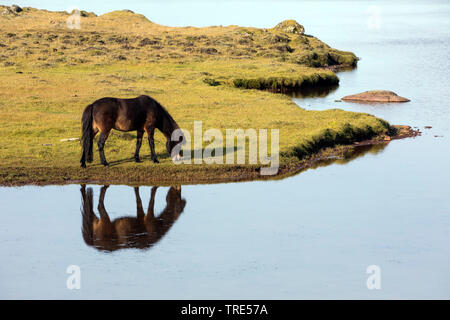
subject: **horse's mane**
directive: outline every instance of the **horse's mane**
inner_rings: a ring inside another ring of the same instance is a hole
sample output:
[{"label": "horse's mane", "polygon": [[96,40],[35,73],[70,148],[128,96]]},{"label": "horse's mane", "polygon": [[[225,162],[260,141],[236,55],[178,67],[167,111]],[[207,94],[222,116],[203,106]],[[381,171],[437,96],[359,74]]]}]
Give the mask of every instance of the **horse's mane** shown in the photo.
[{"label": "horse's mane", "polygon": [[179,126],[169,113],[160,103],[155,100],[156,105],[158,106],[162,114],[162,131],[170,135],[174,130],[179,129]]}]

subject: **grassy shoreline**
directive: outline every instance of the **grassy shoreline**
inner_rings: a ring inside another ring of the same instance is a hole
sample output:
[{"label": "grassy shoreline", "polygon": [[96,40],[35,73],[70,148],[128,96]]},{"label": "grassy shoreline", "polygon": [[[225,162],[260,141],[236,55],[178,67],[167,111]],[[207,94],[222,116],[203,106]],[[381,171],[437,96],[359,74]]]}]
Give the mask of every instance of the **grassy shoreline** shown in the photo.
[{"label": "grassy shoreline", "polygon": [[342,66],[355,66],[358,59],[353,53],[332,48],[315,37],[303,33],[303,27],[294,21],[285,21],[272,28],[263,29],[234,26],[218,26],[203,28],[179,28],[157,25],[141,15],[126,11],[118,11],[99,16],[89,13],[81,15],[81,30],[71,30],[66,27],[67,13],[24,8],[23,12],[0,16],[0,96],[0,185],[51,184],[102,182],[125,184],[152,184],[217,182],[259,179],[259,165],[174,165],[168,157],[163,135],[157,132],[155,136],[156,151],[162,163],[155,165],[148,160],[149,149],[145,142],[141,150],[142,164],[132,163],[136,134],[113,131],[106,144],[105,152],[111,167],[105,168],[98,166],[98,153],[94,153],[94,164],[83,170],[79,168],[80,144],[70,139],[81,137],[80,117],[85,106],[102,97],[132,98],[144,94],[152,96],[166,108],[182,128],[192,131],[194,121],[202,120],[204,129],[217,128],[223,132],[227,129],[280,129],[280,176],[294,173],[306,163],[326,152],[331,153],[359,141],[381,141],[388,135],[396,136],[388,122],[368,114],[337,110],[309,111],[298,106],[286,95],[272,93],[295,91],[299,88],[338,84],[339,79],[333,71]]},{"label": "grassy shoreline", "polygon": [[[30,168],[20,167],[4,168],[0,174],[0,186],[15,187],[30,185],[42,186],[51,185],[84,184],[113,185],[157,185],[164,186],[168,185],[205,184],[267,180],[279,180],[299,173],[308,169],[341,161],[347,162],[365,153],[359,150],[362,146],[367,152],[372,147],[380,145],[382,149],[392,140],[415,137],[421,134],[407,126],[393,126],[392,135],[378,135],[369,140],[357,141],[351,144],[323,148],[303,159],[285,160],[281,163],[278,173],[272,176],[263,176],[259,174],[261,166],[257,165],[189,165],[188,169],[184,166],[150,164],[148,155],[143,159],[149,162],[148,166],[137,164],[132,167],[122,168],[113,163],[111,167],[106,168],[100,165],[94,165],[85,170],[71,167],[48,167]],[[380,148],[374,148],[376,152]],[[131,158],[127,160],[132,162]]]}]

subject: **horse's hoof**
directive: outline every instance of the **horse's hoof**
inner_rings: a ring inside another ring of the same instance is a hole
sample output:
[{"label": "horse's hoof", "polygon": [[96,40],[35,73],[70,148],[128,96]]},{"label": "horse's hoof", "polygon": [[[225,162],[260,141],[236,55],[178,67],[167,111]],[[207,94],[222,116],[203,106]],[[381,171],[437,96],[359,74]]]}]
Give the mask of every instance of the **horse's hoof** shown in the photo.
[{"label": "horse's hoof", "polygon": [[106,167],[110,166],[109,165],[109,163],[107,162],[103,162],[105,163],[101,163]]},{"label": "horse's hoof", "polygon": [[141,163],[142,162],[139,158],[135,158],[135,162],[137,163]]},{"label": "horse's hoof", "polygon": [[81,164],[81,168],[86,169],[86,164]]},{"label": "horse's hoof", "polygon": [[160,162],[156,159],[152,159],[152,160],[154,163],[158,163]]}]

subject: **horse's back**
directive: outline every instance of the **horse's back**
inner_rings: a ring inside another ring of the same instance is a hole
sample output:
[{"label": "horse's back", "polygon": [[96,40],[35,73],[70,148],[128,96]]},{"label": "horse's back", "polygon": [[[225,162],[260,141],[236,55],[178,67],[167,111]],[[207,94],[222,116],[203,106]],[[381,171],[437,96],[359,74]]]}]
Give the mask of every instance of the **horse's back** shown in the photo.
[{"label": "horse's back", "polygon": [[118,104],[120,99],[118,98],[109,97],[105,97],[97,100],[93,103],[91,104],[98,108],[99,107],[101,106],[106,107],[112,107]]},{"label": "horse's back", "polygon": [[120,98],[106,97],[97,100],[93,103],[94,125],[101,132],[113,129],[124,131],[143,130],[150,127],[156,127],[161,128],[165,117],[173,121],[167,111],[163,108],[161,104],[151,97],[147,95],[142,95],[135,98],[128,98],[124,99]]},{"label": "horse's back", "polygon": [[142,95],[135,98],[123,98],[105,97],[97,100],[92,104],[97,108],[112,108],[135,109],[143,108],[148,109],[161,108],[160,104],[156,100],[151,97],[147,95]]}]

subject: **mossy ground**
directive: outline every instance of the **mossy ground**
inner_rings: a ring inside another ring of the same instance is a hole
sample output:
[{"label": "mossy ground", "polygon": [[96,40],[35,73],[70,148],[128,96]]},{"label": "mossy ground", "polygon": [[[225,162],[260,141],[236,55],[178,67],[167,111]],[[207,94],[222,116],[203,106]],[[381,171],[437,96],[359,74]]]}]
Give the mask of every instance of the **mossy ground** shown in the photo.
[{"label": "mossy ground", "polygon": [[[276,29],[262,29],[237,27],[173,28],[153,24],[143,16],[128,12],[115,12],[98,17],[90,14],[81,18],[81,30],[68,30],[65,25],[68,14],[31,9],[26,9],[19,15],[0,17],[0,140],[0,185],[15,185],[29,183],[63,183],[69,181],[110,181],[116,183],[171,181],[194,181],[235,180],[249,172],[257,172],[261,165],[174,165],[167,155],[162,134],[156,133],[156,151],[162,163],[154,164],[148,159],[149,147],[144,142],[141,152],[144,163],[137,164],[132,161],[135,145],[135,132],[125,133],[114,131],[106,143],[106,155],[112,167],[104,168],[98,165],[98,154],[94,155],[94,163],[86,170],[79,169],[80,145],[78,141],[60,141],[64,139],[80,137],[80,115],[87,104],[106,96],[127,98],[145,94],[152,96],[165,106],[182,128],[192,131],[194,119],[203,121],[204,130],[211,128],[226,129],[231,128],[280,129],[281,167],[294,167],[299,161],[337,144],[347,144],[387,133],[390,125],[370,115],[337,110],[319,111],[307,111],[294,104],[288,96],[262,91],[235,88],[271,89],[278,91],[305,83],[313,85],[322,81],[337,82],[337,76],[332,72],[319,68],[333,63],[352,64],[357,62],[353,54],[332,49],[312,36],[285,33]],[[312,55],[314,59],[305,62],[298,57]],[[235,84],[253,82],[252,86]]]}]

